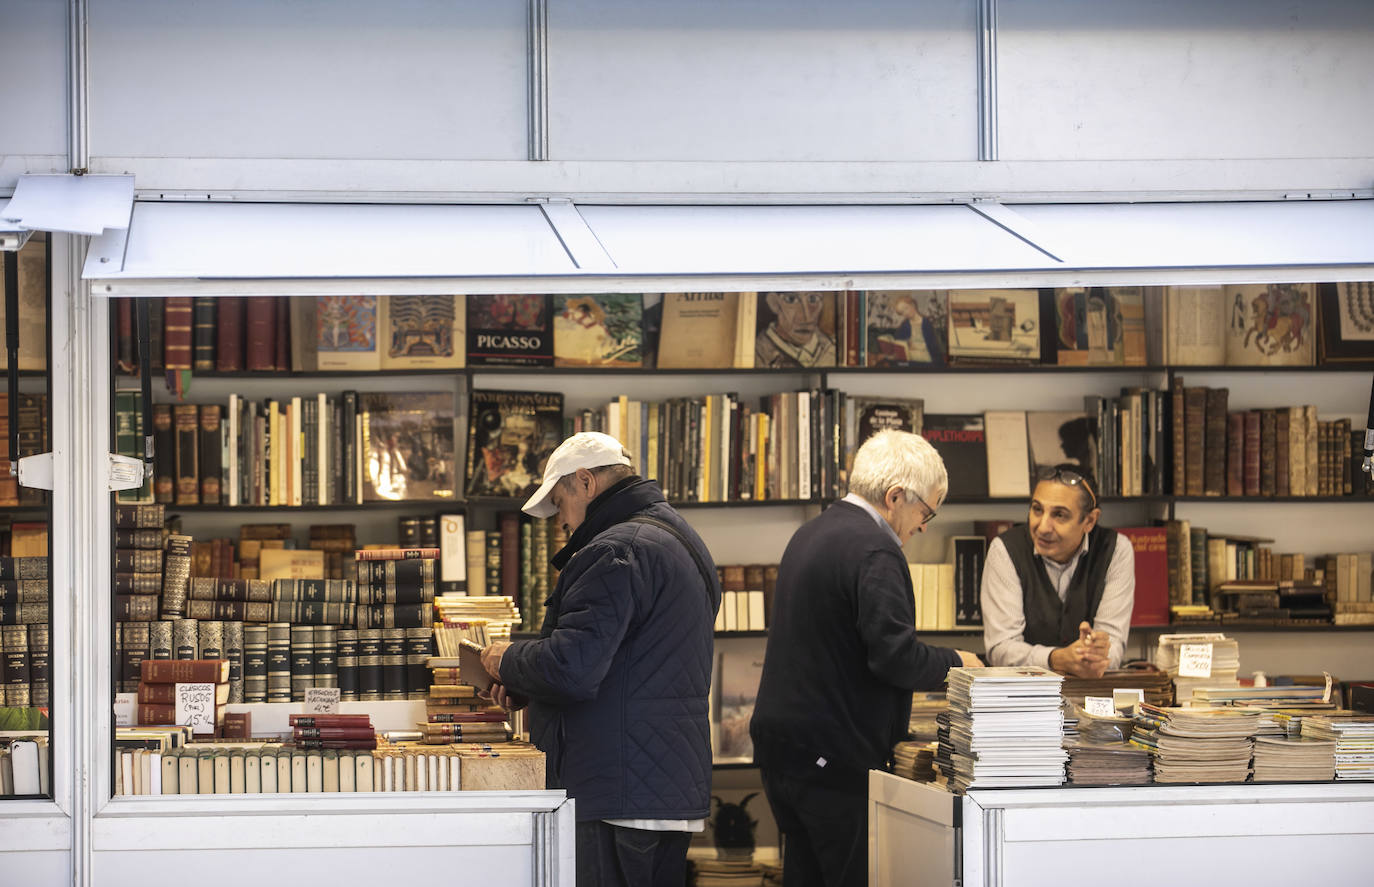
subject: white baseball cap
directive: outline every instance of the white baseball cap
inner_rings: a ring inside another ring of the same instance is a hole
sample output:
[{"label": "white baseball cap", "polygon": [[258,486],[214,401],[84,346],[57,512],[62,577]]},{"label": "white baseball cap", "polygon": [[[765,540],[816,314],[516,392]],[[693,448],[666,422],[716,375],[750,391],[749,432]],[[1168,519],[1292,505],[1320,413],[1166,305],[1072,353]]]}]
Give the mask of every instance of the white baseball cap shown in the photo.
[{"label": "white baseball cap", "polygon": [[557,508],[550,500],[553,488],[560,479],[576,472],[579,468],[591,469],[612,465],[631,465],[631,461],[625,454],[623,445],[612,436],[598,432],[580,432],[568,438],[554,450],[547,461],[542,484],[523,506],[521,511],[539,518],[547,518],[557,514]]}]

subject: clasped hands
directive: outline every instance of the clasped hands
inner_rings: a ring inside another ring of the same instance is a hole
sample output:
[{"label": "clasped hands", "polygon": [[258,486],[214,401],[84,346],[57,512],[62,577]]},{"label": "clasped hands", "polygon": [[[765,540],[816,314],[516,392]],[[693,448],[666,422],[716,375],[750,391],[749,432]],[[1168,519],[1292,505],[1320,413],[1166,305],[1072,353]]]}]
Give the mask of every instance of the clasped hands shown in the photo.
[{"label": "clasped hands", "polygon": [[1087,678],[1099,678],[1107,671],[1110,648],[1110,640],[1106,631],[1094,631],[1089,623],[1085,621],[1080,623],[1078,639],[1069,645],[1052,650],[1049,659],[1049,666],[1053,671],[1068,675]]},{"label": "clasped hands", "polygon": [[500,664],[506,650],[510,645],[510,641],[497,641],[482,649],[481,660],[483,667],[494,681],[488,691],[477,693],[479,697],[485,699],[510,711],[518,710],[526,705],[527,701],[510,693],[500,681]]}]

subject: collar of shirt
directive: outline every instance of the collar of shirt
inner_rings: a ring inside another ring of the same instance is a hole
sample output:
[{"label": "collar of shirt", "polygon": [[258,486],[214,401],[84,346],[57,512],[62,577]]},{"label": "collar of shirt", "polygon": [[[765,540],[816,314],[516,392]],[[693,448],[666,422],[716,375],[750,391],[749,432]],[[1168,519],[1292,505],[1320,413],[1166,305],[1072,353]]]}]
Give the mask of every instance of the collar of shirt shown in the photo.
[{"label": "collar of shirt", "polygon": [[1071,579],[1079,561],[1088,548],[1089,544],[1089,535],[1085,534],[1079,549],[1068,562],[1061,564],[1051,559],[1036,555],[1042,562],[1051,581],[1054,585],[1061,600],[1065,598],[1067,591],[1067,584],[1066,579]]},{"label": "collar of shirt", "polygon": [[854,505],[862,509],[870,515],[880,527],[884,529],[895,543],[901,548],[901,540],[888,522],[876,509],[871,503],[856,493],[850,492],[841,501]]}]

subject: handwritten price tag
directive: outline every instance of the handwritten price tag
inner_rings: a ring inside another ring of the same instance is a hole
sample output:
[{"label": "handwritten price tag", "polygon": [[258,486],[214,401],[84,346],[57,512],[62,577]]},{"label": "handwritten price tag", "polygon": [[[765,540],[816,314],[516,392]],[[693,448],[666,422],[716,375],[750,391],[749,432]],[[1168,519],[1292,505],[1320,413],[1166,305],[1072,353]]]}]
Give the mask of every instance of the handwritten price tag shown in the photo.
[{"label": "handwritten price tag", "polygon": [[1112,698],[1106,697],[1102,697],[1086,696],[1084,702],[1084,709],[1087,713],[1095,716],[1110,717],[1116,716]]},{"label": "handwritten price tag", "polygon": [[176,683],[175,720],[178,725],[191,725],[193,734],[213,734],[215,727],[215,685],[211,683]]},{"label": "handwritten price tag", "polygon": [[1182,644],[1180,648],[1179,676],[1186,677],[1207,678],[1211,677],[1213,645],[1209,643],[1202,644]]},{"label": "handwritten price tag", "polygon": [[335,714],[339,712],[340,688],[328,688],[312,687],[305,690],[305,714]]},{"label": "handwritten price tag", "polygon": [[114,700],[113,709],[116,726],[134,726],[137,701],[137,693],[117,693]]}]

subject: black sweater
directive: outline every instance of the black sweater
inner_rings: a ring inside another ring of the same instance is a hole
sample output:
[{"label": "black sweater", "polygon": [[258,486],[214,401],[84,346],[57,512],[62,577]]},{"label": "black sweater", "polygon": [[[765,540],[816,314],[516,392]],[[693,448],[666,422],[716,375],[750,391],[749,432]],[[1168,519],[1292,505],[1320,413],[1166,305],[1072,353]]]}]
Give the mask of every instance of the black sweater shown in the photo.
[{"label": "black sweater", "polygon": [[896,541],[862,508],[840,501],[798,530],[785,551],[780,567],[761,681],[751,727],[756,764],[823,781],[851,784],[869,769],[885,767],[893,745],[907,734],[912,691],[941,687],[949,668],[961,665],[955,651],[929,646],[916,637],[913,590],[906,559]]}]

